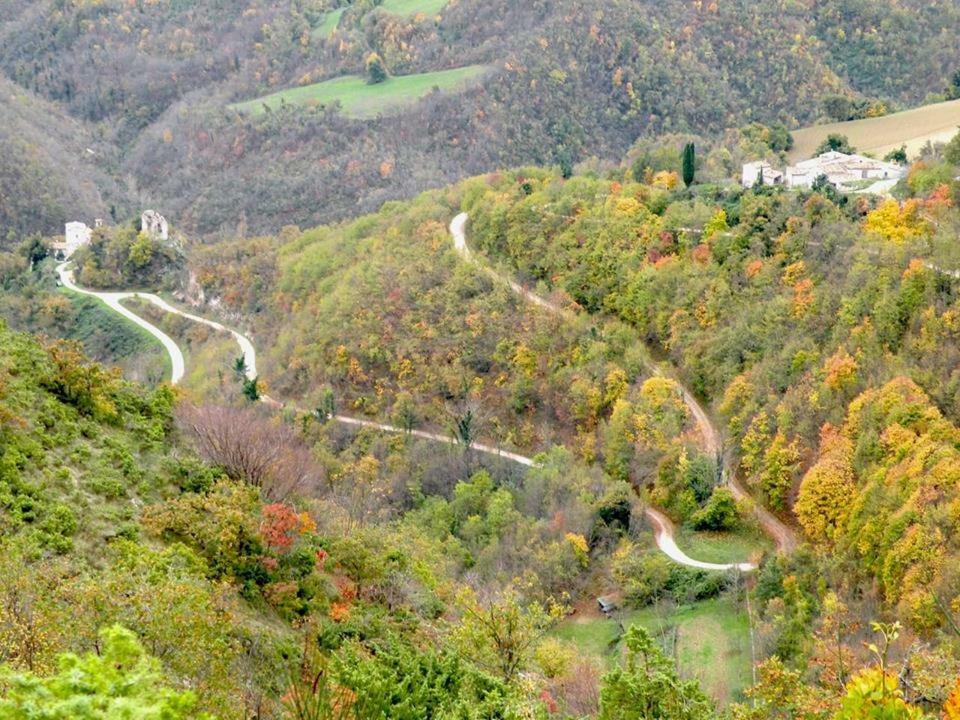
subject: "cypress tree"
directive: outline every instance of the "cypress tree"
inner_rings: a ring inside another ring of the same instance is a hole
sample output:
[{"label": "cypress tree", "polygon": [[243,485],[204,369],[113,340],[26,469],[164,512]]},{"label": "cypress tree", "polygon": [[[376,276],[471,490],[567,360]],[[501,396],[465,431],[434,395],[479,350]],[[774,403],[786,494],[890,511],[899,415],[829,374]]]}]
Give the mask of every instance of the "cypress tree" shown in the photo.
[{"label": "cypress tree", "polygon": [[683,149],[682,156],[682,179],[687,188],[693,183],[695,172],[695,150],[693,142],[686,144]]}]

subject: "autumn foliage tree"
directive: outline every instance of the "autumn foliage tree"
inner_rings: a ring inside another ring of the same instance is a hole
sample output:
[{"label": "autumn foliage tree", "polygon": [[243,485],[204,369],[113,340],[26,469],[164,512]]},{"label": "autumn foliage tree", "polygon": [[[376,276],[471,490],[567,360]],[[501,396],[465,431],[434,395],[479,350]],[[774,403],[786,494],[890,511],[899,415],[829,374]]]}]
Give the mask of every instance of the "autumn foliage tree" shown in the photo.
[{"label": "autumn foliage tree", "polygon": [[465,587],[457,597],[457,605],[461,615],[460,623],[453,628],[453,637],[461,651],[480,665],[495,673],[507,683],[514,682],[530,660],[534,649],[551,626],[565,614],[564,607],[555,603],[545,606],[541,603],[525,601],[517,591],[511,588],[483,599]]},{"label": "autumn foliage tree", "polygon": [[845,522],[850,510],[850,501],[856,493],[856,488],[852,462],[853,445],[837,428],[827,424],[821,431],[820,448],[817,461],[808,471],[802,480],[794,510],[801,525],[808,536],[816,542],[828,545],[834,544],[845,530]]},{"label": "autumn foliage tree", "polygon": [[923,237],[930,232],[929,225],[922,215],[920,202],[915,199],[908,200],[901,205],[898,201],[891,199],[883,202],[866,216],[863,223],[863,229],[868,233],[895,244],[900,244]]},{"label": "autumn foliage tree", "polygon": [[241,409],[223,406],[184,407],[178,410],[177,418],[181,427],[192,437],[201,455],[208,461],[223,468],[231,478],[246,482],[260,489],[267,499],[282,500],[295,491],[302,492],[320,488],[323,473],[308,447],[291,427],[264,416],[251,409]]}]

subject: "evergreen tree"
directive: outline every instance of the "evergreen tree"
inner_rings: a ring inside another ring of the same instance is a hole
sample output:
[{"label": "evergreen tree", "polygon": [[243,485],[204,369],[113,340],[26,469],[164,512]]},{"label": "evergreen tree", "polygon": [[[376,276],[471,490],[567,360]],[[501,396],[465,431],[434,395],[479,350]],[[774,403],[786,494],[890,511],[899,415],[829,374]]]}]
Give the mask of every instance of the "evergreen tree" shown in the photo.
[{"label": "evergreen tree", "polygon": [[329,386],[322,390],[320,403],[314,412],[315,416],[322,422],[326,422],[336,414],[336,406],[334,392]]},{"label": "evergreen tree", "polygon": [[855,153],[855,148],[851,145],[848,136],[831,132],[814,151],[814,155],[819,155],[824,153],[833,151],[848,154]]},{"label": "evergreen tree", "polygon": [[233,367],[233,371],[238,378],[242,380],[246,377],[247,367],[245,355],[242,354],[234,359]]},{"label": "evergreen tree", "polygon": [[252,379],[246,379],[243,381],[242,390],[243,395],[249,400],[253,402],[260,400],[259,379],[257,376]]},{"label": "evergreen tree", "polygon": [[694,143],[686,143],[683,149],[682,156],[682,179],[687,188],[693,183],[695,175],[695,150]]},{"label": "evergreen tree", "polygon": [[386,68],[380,56],[376,52],[369,54],[366,60],[366,69],[368,77],[367,84],[376,84],[384,82],[388,76]]},{"label": "evergreen tree", "polygon": [[72,654],[60,655],[58,673],[48,677],[38,677],[30,672],[16,672],[9,666],[0,666],[0,680],[4,689],[0,705],[0,718],[7,720],[26,720],[30,718],[74,718],[78,720],[106,720],[121,718],[210,719],[209,715],[195,711],[196,699],[192,692],[177,692],[163,686],[160,662],[148,655],[133,633],[119,626],[114,626],[101,631],[102,650],[97,654],[88,654],[82,657]]},{"label": "evergreen tree", "polygon": [[891,151],[884,156],[884,160],[888,162],[894,162],[905,165],[908,163],[908,158],[905,144],[900,147]]}]

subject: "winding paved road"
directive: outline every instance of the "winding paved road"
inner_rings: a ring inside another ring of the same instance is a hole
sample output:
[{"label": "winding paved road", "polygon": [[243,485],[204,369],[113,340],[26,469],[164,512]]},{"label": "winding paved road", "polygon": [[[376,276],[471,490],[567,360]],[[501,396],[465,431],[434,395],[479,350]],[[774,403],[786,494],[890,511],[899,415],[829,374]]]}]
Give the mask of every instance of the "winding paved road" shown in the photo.
[{"label": "winding paved road", "polygon": [[149,294],[145,295],[133,292],[98,292],[84,289],[76,285],[73,278],[73,271],[69,268],[70,262],[64,262],[57,266],[56,271],[63,286],[77,293],[97,298],[109,308],[144,329],[159,340],[169,355],[171,363],[171,383],[176,384],[183,378],[185,371],[185,363],[183,354],[176,342],[161,330],[123,306],[121,300],[137,297],[144,297],[148,299],[154,298],[160,303],[166,304],[159,298]]},{"label": "winding paved road", "polygon": [[125,299],[139,298],[147,301],[165,311],[231,334],[239,345],[245,361],[245,376],[251,380],[257,378],[256,352],[252,342],[242,334],[220,323],[181,310],[171,305],[155,294],[131,291],[119,292],[96,292],[79,287],[75,283],[69,260],[57,266],[56,271],[62,284],[70,290],[99,299],[111,309],[127,318],[152,334],[162,343],[170,356],[172,368],[171,384],[176,384],[183,378],[185,371],[184,357],[178,345],[161,330],[123,306],[121,301]]},{"label": "winding paved road", "polygon": [[[123,306],[121,300],[140,297],[163,310],[231,334],[241,348],[246,365],[245,376],[252,380],[258,376],[255,346],[246,336],[220,323],[181,310],[171,305],[155,294],[138,292],[99,292],[81,288],[75,284],[69,262],[63,262],[56,270],[64,286],[76,292],[100,299],[111,309],[145,329],[160,340],[170,356],[172,367],[171,383],[175,384],[183,378],[185,365],[182,352],[175,342],[161,330]],[[748,562],[732,563],[711,563],[697,560],[686,555],[676,544],[673,524],[665,515],[653,508],[647,507],[645,513],[655,530],[655,540],[658,548],[674,561],[693,568],[723,571],[735,570],[749,572],[756,569],[756,565]],[[460,213],[451,221],[450,230],[456,248],[464,258],[481,268],[497,281],[507,283],[512,290],[531,303],[555,313],[568,313],[572,312],[524,288],[519,284],[477,261],[467,245],[464,230],[468,214]],[[332,419],[343,424],[374,429],[383,432],[403,434],[452,445],[461,444],[451,436],[419,430],[410,430],[387,424],[335,414]],[[720,449],[719,435],[696,399],[683,388],[684,397],[704,435],[708,449]],[[476,451],[504,458],[529,467],[540,467],[540,463],[531,458],[481,443],[474,443],[469,447]],[[283,406],[279,402],[264,394],[260,401],[273,406]],[[661,374],[660,368],[654,368],[655,372]],[[736,494],[738,488],[732,485]]]},{"label": "winding paved road", "polygon": [[[767,533],[775,540],[779,552],[789,553],[797,546],[794,532],[771,513],[754,501],[738,481],[725,458],[722,467],[722,476],[735,498],[741,500],[750,498],[758,521]],[[509,278],[503,277],[494,270],[478,262],[466,242],[465,227],[468,217],[467,213],[459,213],[450,223],[450,230],[456,250],[467,260],[479,266],[490,276],[501,282],[506,282],[512,289],[527,300],[554,313],[566,313],[570,311],[530,291]],[[690,559],[679,550],[674,542],[672,525],[667,517],[655,509],[647,507],[644,512],[656,529],[657,541],[660,549],[677,561],[691,566],[712,569],[730,569],[751,570],[756,566],[750,563],[711,564]],[[722,457],[723,447],[720,434],[702,405],[686,387],[678,383],[684,400],[701,432],[706,452],[715,457]],[[647,366],[654,375],[665,375],[660,365],[651,363]]]}]

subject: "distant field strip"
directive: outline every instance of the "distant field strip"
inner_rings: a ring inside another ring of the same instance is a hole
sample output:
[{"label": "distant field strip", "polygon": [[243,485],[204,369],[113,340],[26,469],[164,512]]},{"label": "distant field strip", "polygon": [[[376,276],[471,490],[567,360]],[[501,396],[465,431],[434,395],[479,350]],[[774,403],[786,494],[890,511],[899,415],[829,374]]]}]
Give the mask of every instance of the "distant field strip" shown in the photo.
[{"label": "distant field strip", "polygon": [[960,125],[960,99],[929,105],[881,117],[812,126],[793,131],[794,145],[789,158],[794,162],[811,157],[819,144],[831,133],[846,135],[857,152],[867,152],[881,157],[890,151],[906,144],[908,156],[914,157],[928,140],[932,142],[946,142],[956,134]]},{"label": "distant field strip", "polygon": [[490,68],[483,65],[473,65],[455,69],[395,77],[391,77],[381,83],[371,85],[366,82],[366,78],[352,75],[335,78],[319,83],[283,90],[258,98],[231,105],[233,109],[254,114],[263,113],[265,107],[276,110],[284,103],[303,106],[323,105],[339,101],[345,114],[358,118],[369,118],[409,105],[426,96],[435,88],[444,91],[455,91],[464,89],[476,83]]},{"label": "distant field strip", "polygon": [[428,15],[434,15],[438,13],[448,4],[448,0],[385,0],[379,7],[379,8],[386,12],[397,15],[406,16],[422,13]]}]

